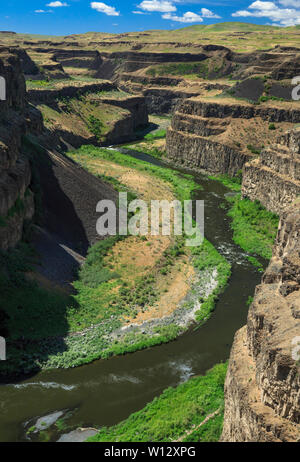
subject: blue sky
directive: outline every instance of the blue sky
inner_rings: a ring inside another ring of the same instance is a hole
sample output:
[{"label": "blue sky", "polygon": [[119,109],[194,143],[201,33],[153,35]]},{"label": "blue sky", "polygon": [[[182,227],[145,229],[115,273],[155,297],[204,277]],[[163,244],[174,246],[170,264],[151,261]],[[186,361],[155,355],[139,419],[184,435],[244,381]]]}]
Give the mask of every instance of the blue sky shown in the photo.
[{"label": "blue sky", "polygon": [[153,29],[175,29],[195,24],[209,24],[227,21],[237,21],[286,26],[300,24],[300,0],[287,0],[265,1],[257,0],[253,2],[245,0],[208,0],[204,1],[192,0],[107,0],[101,2],[92,2],[88,0],[68,0],[64,1],[38,0],[7,0],[1,1],[0,10],[0,29],[26,33],[32,33],[52,35],[64,35],[91,31],[112,32],[117,33],[131,31],[139,31]]}]

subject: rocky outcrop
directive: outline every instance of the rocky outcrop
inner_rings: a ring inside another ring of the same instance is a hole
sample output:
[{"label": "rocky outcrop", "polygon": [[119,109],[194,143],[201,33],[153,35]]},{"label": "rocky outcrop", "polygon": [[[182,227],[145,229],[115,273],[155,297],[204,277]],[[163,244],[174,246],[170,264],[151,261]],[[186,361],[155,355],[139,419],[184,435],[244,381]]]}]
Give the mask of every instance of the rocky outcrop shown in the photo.
[{"label": "rocky outcrop", "polygon": [[[0,101],[0,249],[5,250],[16,245],[22,236],[24,222],[32,218],[34,211],[33,195],[30,189],[31,176],[31,172],[28,160],[21,152],[21,141],[22,135],[26,133],[31,117],[37,114],[27,108],[25,98],[25,83],[20,60],[17,53],[13,50],[9,49],[0,49],[0,75],[5,78],[6,84],[6,101]],[[38,126],[38,122],[36,122],[36,129]]]},{"label": "rocky outcrop", "polygon": [[179,104],[173,118],[171,127],[168,131],[166,145],[168,158],[177,164],[196,170],[203,170],[216,173],[227,173],[233,175],[239,171],[252,154],[248,153],[242,154],[237,149],[210,137],[214,135],[225,133],[230,120],[225,117],[234,115],[234,110],[228,111],[229,107],[216,104],[208,104],[202,100],[195,98],[191,98]]},{"label": "rocky outcrop", "polygon": [[128,94],[127,96],[123,96],[120,98],[109,97],[109,94],[99,98],[95,98],[91,97],[91,101],[95,104],[106,104],[124,109],[129,111],[131,115],[132,127],[130,131],[131,134],[137,129],[147,125],[148,123],[148,112],[144,96],[136,96]]},{"label": "rocky outcrop", "polygon": [[289,442],[300,441],[300,276],[300,203],[296,202],[282,214],[271,262],[263,277],[262,282],[256,289],[254,300],[249,309],[247,325],[236,334],[231,353],[225,387],[225,414],[222,441]]},{"label": "rocky outcrop", "polygon": [[136,131],[142,128],[148,124],[148,113],[144,97],[140,95],[132,95],[119,91],[116,85],[110,82],[99,80],[94,83],[84,82],[73,82],[57,83],[51,88],[32,89],[28,92],[30,100],[38,106],[44,116],[45,125],[48,130],[45,141],[49,148],[60,146],[64,149],[71,147],[79,147],[84,144],[105,145],[118,144],[136,139]]},{"label": "rocky outcrop", "polygon": [[163,63],[198,62],[205,60],[208,56],[206,53],[164,53],[127,51],[125,52],[114,52],[112,53],[102,52],[101,56],[103,60],[101,66],[99,67],[97,77],[103,77],[103,71],[106,71],[109,63],[110,63],[114,73],[129,73],[138,71],[138,70],[146,68],[152,65]]},{"label": "rocky outcrop", "polygon": [[243,196],[254,200],[258,200],[269,210],[279,214],[300,195],[300,130],[296,129],[277,139],[277,143],[263,150],[259,158],[246,164],[244,168],[242,191]]},{"label": "rocky outcrop", "polygon": [[237,150],[225,145],[208,139],[202,136],[198,136],[191,133],[187,133],[175,130],[172,128],[167,131],[167,157],[176,164],[195,170],[204,170],[211,173],[235,175],[249,159],[252,155],[241,153]]},{"label": "rocky outcrop", "polygon": [[102,59],[100,53],[97,51],[87,50],[83,50],[58,49],[50,51],[53,52],[53,59],[61,64],[65,68],[69,68],[86,69],[92,71],[96,71],[100,67],[102,63]]},{"label": "rocky outcrop", "polygon": [[41,89],[36,88],[28,90],[27,95],[30,102],[38,104],[48,104],[53,102],[57,99],[66,98],[71,98],[77,96],[83,95],[87,93],[92,93],[104,91],[108,91],[115,90],[116,86],[112,83],[108,81],[97,81],[94,83],[71,82],[58,84],[53,88],[49,88],[45,87]]},{"label": "rocky outcrop", "polygon": [[149,113],[161,115],[172,114],[179,103],[186,99],[210,92],[217,93],[228,88],[227,84],[221,84],[213,82],[196,82],[192,84],[186,81],[182,78],[170,77],[150,77],[146,75],[139,75],[123,73],[118,81],[118,87],[128,92],[141,94],[145,97],[146,103]]},{"label": "rocky outcrop", "polygon": [[291,107],[290,103],[286,103],[286,106],[280,106],[264,104],[256,105],[231,98],[209,97],[194,97],[183,101],[177,106],[170,129],[167,134],[167,157],[177,164],[197,170],[203,170],[218,174],[228,174],[232,176],[242,169],[245,163],[257,156],[263,144],[272,141],[272,132],[269,128],[270,123],[279,123],[288,128],[300,118],[300,111]]}]

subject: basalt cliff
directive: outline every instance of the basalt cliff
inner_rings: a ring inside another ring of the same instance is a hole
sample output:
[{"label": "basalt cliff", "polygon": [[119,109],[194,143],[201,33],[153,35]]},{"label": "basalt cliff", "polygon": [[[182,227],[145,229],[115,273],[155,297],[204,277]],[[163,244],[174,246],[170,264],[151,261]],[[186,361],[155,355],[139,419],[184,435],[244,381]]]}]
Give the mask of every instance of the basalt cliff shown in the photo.
[{"label": "basalt cliff", "polygon": [[28,158],[22,153],[21,142],[24,135],[29,131],[38,132],[41,126],[41,119],[37,111],[26,103],[25,96],[25,81],[18,55],[12,50],[3,48],[0,52],[0,75],[5,78],[7,99],[0,101],[0,220],[0,247],[5,250],[16,245],[22,236],[24,224],[32,219],[34,212],[34,202],[32,192],[30,188],[31,178],[31,171]]},{"label": "basalt cliff", "polygon": [[[243,176],[242,195],[252,200],[259,200],[267,209],[280,215],[280,222],[272,258],[250,306],[247,326],[237,332],[231,353],[225,391],[225,414],[222,441],[300,441],[300,369],[299,365],[300,335],[300,202],[300,133],[297,125],[300,121],[300,103],[291,100],[291,78],[300,74],[299,29],[291,31],[291,46],[274,44],[274,38],[267,37],[270,48],[259,51],[252,32],[233,32],[222,40],[218,34],[214,37],[215,43],[204,35],[198,40],[174,39],[155,40],[151,31],[143,34],[98,35],[93,33],[53,40],[33,38],[5,33],[0,37],[0,75],[5,78],[7,99],[0,102],[0,250],[5,251],[16,246],[42,208],[42,218],[38,222],[35,245],[41,256],[47,278],[51,279],[48,268],[55,268],[57,279],[72,280],[73,274],[57,273],[57,261],[51,259],[57,250],[68,253],[72,260],[83,260],[90,245],[97,240],[95,228],[97,202],[103,198],[117,199],[112,187],[89,173],[64,155],[64,151],[88,144],[103,146],[135,140],[149,121],[148,114],[173,116],[166,138],[166,159],[175,165],[197,171],[220,175]],[[247,51],[239,51],[244,40],[248,45]],[[232,39],[235,46],[231,49],[228,42]]]},{"label": "basalt cliff", "polygon": [[245,165],[244,170],[242,190],[243,196],[253,200],[258,200],[268,209],[278,214],[282,213],[300,194],[300,129],[294,129],[278,138],[276,143],[262,150],[260,157],[253,160]]},{"label": "basalt cliff", "polygon": [[237,332],[231,353],[225,388],[225,414],[222,441],[293,442],[300,441],[300,366],[299,361],[300,335],[300,204],[298,200],[282,213],[272,259],[262,279],[262,283],[257,287],[253,302],[250,306],[247,325]]}]

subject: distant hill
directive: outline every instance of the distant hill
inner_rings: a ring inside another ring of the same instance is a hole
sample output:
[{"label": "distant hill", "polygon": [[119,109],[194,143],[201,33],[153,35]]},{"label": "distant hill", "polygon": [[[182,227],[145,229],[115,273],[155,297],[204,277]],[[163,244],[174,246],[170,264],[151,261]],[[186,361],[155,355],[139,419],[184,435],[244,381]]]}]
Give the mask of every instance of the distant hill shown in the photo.
[{"label": "distant hill", "polygon": [[219,23],[208,25],[194,25],[179,29],[177,30],[183,30],[199,32],[209,31],[211,32],[236,31],[240,31],[244,32],[247,31],[251,32],[282,29],[278,26],[261,25],[248,23],[238,22],[222,22],[224,23]]}]

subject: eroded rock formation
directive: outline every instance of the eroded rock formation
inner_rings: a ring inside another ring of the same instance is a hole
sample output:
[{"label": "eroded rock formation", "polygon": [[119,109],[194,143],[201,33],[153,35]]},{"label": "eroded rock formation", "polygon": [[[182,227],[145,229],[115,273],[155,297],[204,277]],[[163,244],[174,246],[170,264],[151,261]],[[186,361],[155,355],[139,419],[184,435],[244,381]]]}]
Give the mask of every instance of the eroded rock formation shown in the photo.
[{"label": "eroded rock formation", "polygon": [[2,49],[0,53],[0,75],[5,78],[6,86],[6,101],[0,101],[0,225],[0,249],[5,250],[13,246],[21,239],[24,222],[32,218],[34,211],[33,195],[30,189],[31,172],[28,160],[21,152],[21,138],[30,127],[38,130],[41,122],[37,113],[34,109],[28,107],[25,100],[25,82],[18,54],[14,50]]},{"label": "eroded rock formation", "polygon": [[300,441],[300,272],[300,204],[298,200],[282,215],[271,261],[263,277],[261,285],[257,287],[254,299],[249,311],[247,325],[237,332],[231,353],[225,388],[225,415],[222,441],[252,441],[263,442]]},{"label": "eroded rock formation", "polygon": [[277,143],[269,147],[262,150],[260,157],[246,164],[244,168],[242,191],[243,196],[254,200],[258,200],[269,210],[279,214],[300,195],[300,130],[296,129],[278,138]]},{"label": "eroded rock formation", "polygon": [[179,104],[172,120],[172,125],[167,134],[167,157],[177,164],[197,170],[204,170],[213,173],[235,175],[243,166],[247,162],[255,157],[255,152],[261,150],[262,144],[267,141],[271,142],[273,136],[272,131],[268,129],[269,123],[280,123],[283,127],[290,128],[294,122],[300,119],[300,111],[287,108],[265,105],[254,105],[244,101],[238,101],[228,98],[209,98],[195,97],[186,100]]}]

